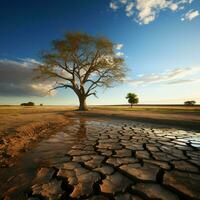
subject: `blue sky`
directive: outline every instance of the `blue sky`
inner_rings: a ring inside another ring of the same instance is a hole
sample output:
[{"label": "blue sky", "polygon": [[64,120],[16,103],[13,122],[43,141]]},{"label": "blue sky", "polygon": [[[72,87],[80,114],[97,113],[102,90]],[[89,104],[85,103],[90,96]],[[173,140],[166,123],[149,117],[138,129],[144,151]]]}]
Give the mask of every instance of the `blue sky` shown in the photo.
[{"label": "blue sky", "polygon": [[[40,52],[50,48],[50,44],[52,40],[61,38],[65,32],[72,31],[80,31],[95,35],[102,35],[107,37],[117,44],[122,44],[120,49],[116,51],[124,55],[126,63],[130,70],[126,82],[123,84],[114,88],[106,90],[99,89],[98,94],[99,98],[91,97],[87,100],[89,104],[117,104],[126,103],[125,95],[129,92],[134,92],[138,94],[141,103],[181,103],[187,100],[195,100],[200,103],[200,18],[199,14],[200,10],[200,0],[112,0],[59,0],[55,1],[51,0],[47,1],[31,0],[0,0],[0,78],[4,81],[0,81],[0,104],[18,104],[22,102],[31,100],[37,103],[67,105],[77,104],[77,99],[73,92],[68,90],[60,90],[52,96],[45,96],[38,93],[26,93],[24,84],[27,84],[23,75],[17,78],[17,74],[12,77],[8,68],[19,70],[20,67],[30,67],[34,62],[40,62]],[[29,73],[24,71],[27,77]],[[19,92],[23,89],[23,93]]]}]

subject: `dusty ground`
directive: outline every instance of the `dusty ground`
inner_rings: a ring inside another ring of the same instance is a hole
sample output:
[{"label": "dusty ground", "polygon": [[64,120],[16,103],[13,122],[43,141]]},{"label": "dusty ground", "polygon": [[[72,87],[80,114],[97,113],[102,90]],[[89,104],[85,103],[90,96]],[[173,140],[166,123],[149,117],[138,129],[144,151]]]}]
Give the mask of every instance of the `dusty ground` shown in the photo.
[{"label": "dusty ground", "polygon": [[91,107],[91,110],[86,114],[92,116],[96,116],[113,117],[121,119],[121,118],[126,119],[135,120],[133,121],[147,122],[154,123],[162,125],[167,125],[182,128],[200,130],[200,106],[136,106],[132,108],[131,108],[127,106],[93,106],[95,107]]},{"label": "dusty ground", "polygon": [[159,113],[167,113],[190,112],[200,112],[200,105],[191,106],[179,105],[144,105],[136,104],[138,105],[133,105],[132,109],[129,105],[106,105],[90,106],[90,108],[98,110],[106,110],[123,111],[153,111]]},{"label": "dusty ground", "polygon": [[141,123],[130,120],[122,120],[122,119],[86,117],[71,114],[68,117],[69,122],[62,130],[50,135],[39,142],[27,152],[20,156],[16,165],[9,168],[0,169],[0,192],[4,200],[59,200],[64,199],[111,200],[153,200],[157,199],[164,200],[196,200],[200,199],[200,193],[199,189],[200,181],[200,140],[199,133],[194,131],[186,131],[175,128],[171,128],[161,127],[154,124]]},{"label": "dusty ground", "polygon": [[[9,161],[21,152],[26,151],[29,145],[30,144],[50,134],[62,129],[62,127],[68,123],[68,119],[61,113],[66,110],[66,107],[33,107],[5,106],[1,106],[0,109],[0,167],[5,167],[11,164]],[[71,108],[67,108],[69,110]]]},{"label": "dusty ground", "polygon": [[9,165],[9,160],[17,155],[22,151],[26,151],[30,143],[37,140],[42,137],[61,129],[68,121],[68,116],[78,115],[82,115],[94,117],[100,116],[104,118],[111,118],[130,119],[136,121],[147,122],[182,127],[192,129],[200,130],[200,106],[136,106],[132,108],[125,106],[91,106],[89,111],[85,112],[70,112],[77,107],[53,106],[32,107],[10,106],[0,106],[0,166],[5,167]]},{"label": "dusty ground", "polygon": [[[0,198],[7,200],[21,200],[25,199],[32,200],[49,199],[53,200],[64,199],[96,199],[127,200],[158,199],[165,200],[200,199],[199,187],[200,183],[200,137],[198,131],[192,131],[193,129],[200,130],[200,114],[199,107],[139,107],[131,109],[127,107],[106,106],[92,107],[88,112],[74,112],[75,107],[53,106],[31,107],[10,106],[6,107],[0,106],[0,113],[0,178]],[[151,122],[155,123],[142,123],[140,122]],[[187,130],[179,130],[187,127]]]}]

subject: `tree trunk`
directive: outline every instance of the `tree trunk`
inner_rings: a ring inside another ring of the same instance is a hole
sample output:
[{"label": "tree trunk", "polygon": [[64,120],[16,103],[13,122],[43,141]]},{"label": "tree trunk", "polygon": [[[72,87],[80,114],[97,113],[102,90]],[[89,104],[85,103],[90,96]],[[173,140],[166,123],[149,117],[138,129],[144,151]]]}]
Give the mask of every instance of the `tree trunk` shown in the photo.
[{"label": "tree trunk", "polygon": [[88,110],[86,103],[86,97],[80,96],[79,99],[79,109],[80,111],[84,111]]}]

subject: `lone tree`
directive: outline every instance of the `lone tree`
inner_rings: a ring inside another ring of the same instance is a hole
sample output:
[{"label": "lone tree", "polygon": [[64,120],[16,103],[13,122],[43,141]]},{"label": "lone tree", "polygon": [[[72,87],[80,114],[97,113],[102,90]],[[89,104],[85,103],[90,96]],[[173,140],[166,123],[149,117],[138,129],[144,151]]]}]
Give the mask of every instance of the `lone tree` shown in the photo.
[{"label": "lone tree", "polygon": [[128,98],[128,103],[130,103],[132,109],[133,104],[137,104],[139,101],[139,99],[136,94],[132,93],[128,93],[126,97],[127,100]]},{"label": "lone tree", "polygon": [[196,104],[196,101],[192,101],[194,100],[190,101],[186,101],[185,100],[184,105],[192,106]]},{"label": "lone tree", "polygon": [[44,79],[49,78],[54,79],[56,83],[51,90],[54,90],[60,88],[69,88],[73,90],[78,97],[79,101],[79,110],[87,110],[86,99],[92,95],[96,96],[96,87],[111,87],[114,83],[121,82],[124,78],[127,71],[124,62],[124,58],[116,56],[114,46],[114,44],[106,38],[102,37],[96,37],[83,33],[67,33],[62,40],[56,40],[52,42],[53,46],[51,50],[42,53],[42,64],[37,67],[36,70],[40,75],[36,78]]}]

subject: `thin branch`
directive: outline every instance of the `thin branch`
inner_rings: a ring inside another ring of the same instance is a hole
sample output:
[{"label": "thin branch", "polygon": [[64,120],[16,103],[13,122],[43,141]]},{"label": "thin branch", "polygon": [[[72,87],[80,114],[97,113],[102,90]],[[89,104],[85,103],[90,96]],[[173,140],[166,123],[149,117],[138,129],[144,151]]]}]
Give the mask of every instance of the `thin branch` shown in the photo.
[{"label": "thin branch", "polygon": [[99,51],[97,50],[93,59],[88,70],[86,72],[83,79],[83,83],[85,83],[92,71],[91,71],[93,66],[94,66],[95,59],[96,60],[97,60],[99,55]]},{"label": "thin branch", "polygon": [[73,87],[72,86],[67,84],[58,83],[56,83],[60,85],[54,87],[49,90],[49,92],[50,92],[57,89],[62,88],[69,88],[73,89]]},{"label": "thin branch", "polygon": [[[107,75],[106,75],[109,71],[111,69],[108,69],[104,71],[99,77],[96,81],[92,81],[91,79],[88,80],[92,82],[92,83],[89,87],[86,93],[86,95],[89,94],[90,91],[94,89],[98,86],[101,86],[99,85],[98,84],[102,78],[107,77]],[[102,84],[104,83],[102,82],[101,82]]]},{"label": "thin branch", "polygon": [[94,95],[97,99],[98,97],[96,93],[96,91],[92,93],[90,93],[86,96],[88,97],[92,95]]}]

